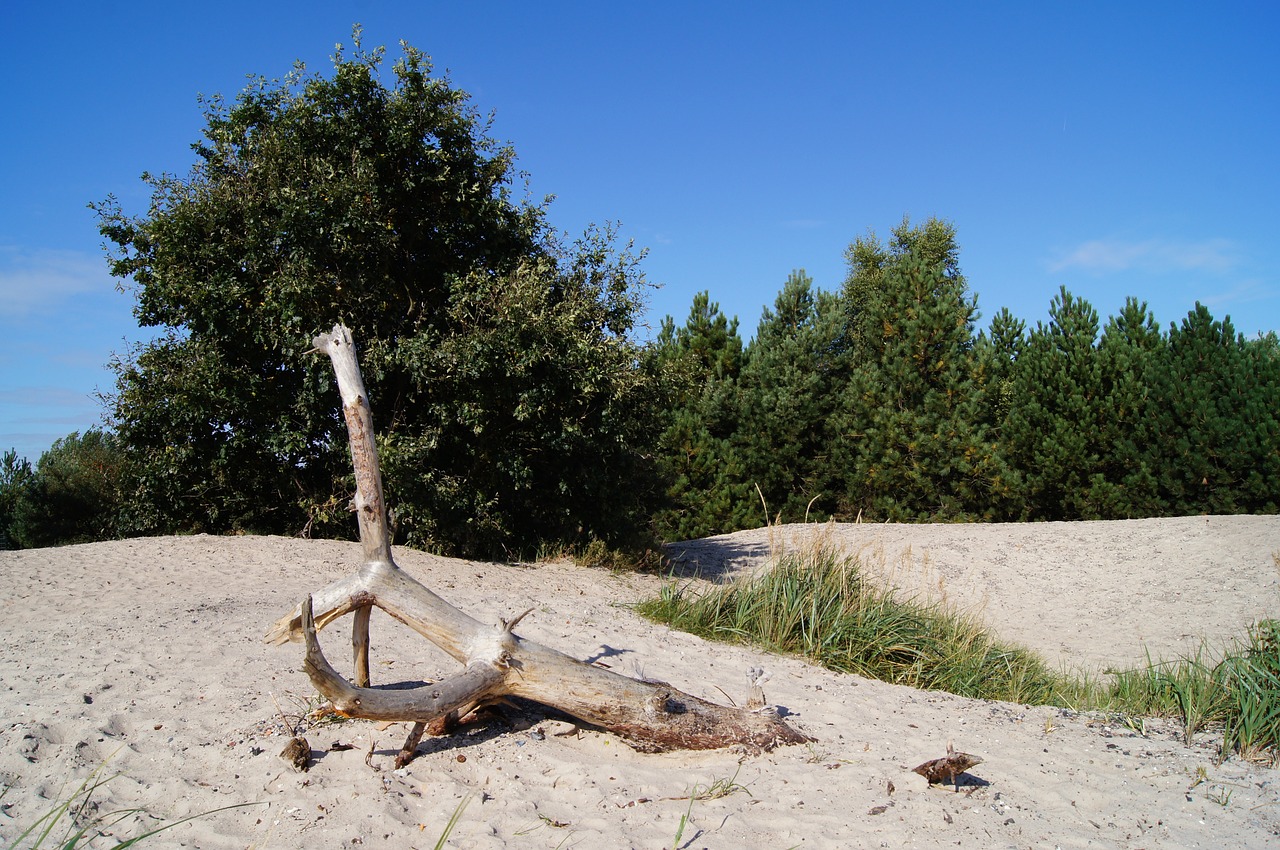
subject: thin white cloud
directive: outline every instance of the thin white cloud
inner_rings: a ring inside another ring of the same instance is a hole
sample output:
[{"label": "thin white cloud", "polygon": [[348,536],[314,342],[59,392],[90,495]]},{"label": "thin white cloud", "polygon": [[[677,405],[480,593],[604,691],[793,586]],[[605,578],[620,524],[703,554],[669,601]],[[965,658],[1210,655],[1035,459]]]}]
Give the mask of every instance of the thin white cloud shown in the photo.
[{"label": "thin white cloud", "polygon": [[1186,271],[1228,272],[1238,264],[1238,246],[1229,239],[1212,239],[1195,242],[1182,242],[1160,239],[1149,239],[1140,241],[1108,240],[1091,240],[1065,252],[1049,262],[1049,270],[1054,273],[1074,269],[1097,274],[1101,274],[1133,270],[1151,272]]},{"label": "thin white cloud", "polygon": [[1211,293],[1200,299],[1204,305],[1213,308],[1268,300],[1275,297],[1275,291],[1262,280],[1255,277],[1238,282],[1230,288]]},{"label": "thin white cloud", "polygon": [[102,257],[79,252],[42,250],[28,251],[6,247],[0,249],[0,303],[12,318],[55,309],[76,296],[92,292],[107,291],[113,284]]}]

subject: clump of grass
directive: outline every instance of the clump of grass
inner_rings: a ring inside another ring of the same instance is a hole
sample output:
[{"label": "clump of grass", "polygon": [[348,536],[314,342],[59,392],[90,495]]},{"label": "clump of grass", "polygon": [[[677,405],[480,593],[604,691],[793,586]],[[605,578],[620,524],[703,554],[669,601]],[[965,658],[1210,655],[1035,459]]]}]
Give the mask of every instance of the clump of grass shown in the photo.
[{"label": "clump of grass", "polygon": [[1224,691],[1224,736],[1222,750],[1224,756],[1235,750],[1250,759],[1261,759],[1268,751],[1273,764],[1280,753],[1280,620],[1265,620],[1251,628],[1243,651],[1228,654],[1215,670],[1215,679]]},{"label": "clump of grass", "polygon": [[973,619],[942,603],[904,596],[867,580],[858,560],[822,543],[781,556],[770,569],[730,584],[707,589],[674,582],[665,585],[659,596],[637,606],[644,616],[707,638],[756,644],[777,652],[803,656],[831,669],[924,689],[943,690],[965,696],[1028,703],[1057,703],[1076,696],[1077,683],[1053,672],[1044,661],[1030,651],[995,639]]},{"label": "clump of grass", "polygon": [[735,782],[740,771],[740,765],[739,770],[735,772],[733,776],[728,778],[721,777],[708,784],[696,783],[688,796],[689,802],[685,812],[681,816],[677,826],[677,830],[671,846],[672,850],[677,850],[681,845],[685,830],[691,822],[693,806],[695,802],[720,799],[738,792],[746,792],[750,797],[750,791],[744,786]]},{"label": "clump of grass", "polygon": [[822,542],[779,556],[768,570],[711,589],[691,582],[669,582],[656,598],[639,603],[638,611],[649,618],[710,639],[754,644],[776,652],[800,655],[830,669],[923,689],[945,691],[967,697],[1121,713],[1131,728],[1146,729],[1135,717],[1154,716],[1178,718],[1186,741],[1207,728],[1222,728],[1221,757],[1236,753],[1250,759],[1280,762],[1280,620],[1265,620],[1250,629],[1244,642],[1232,645],[1218,659],[1205,643],[1193,654],[1171,662],[1148,662],[1145,667],[1105,674],[1108,678],[1055,671],[1033,651],[995,639],[975,619],[942,602],[907,596],[868,580],[859,560]]},{"label": "clump of grass", "polygon": [[1184,740],[1189,744],[1197,733],[1211,727],[1222,730],[1220,756],[1224,759],[1234,753],[1251,760],[1280,763],[1280,620],[1265,620],[1250,626],[1243,641],[1235,641],[1216,656],[1204,641],[1194,652],[1172,661],[1149,661],[1145,667],[1112,673],[1111,686],[1097,691],[1090,707],[1173,718],[1180,722]]}]

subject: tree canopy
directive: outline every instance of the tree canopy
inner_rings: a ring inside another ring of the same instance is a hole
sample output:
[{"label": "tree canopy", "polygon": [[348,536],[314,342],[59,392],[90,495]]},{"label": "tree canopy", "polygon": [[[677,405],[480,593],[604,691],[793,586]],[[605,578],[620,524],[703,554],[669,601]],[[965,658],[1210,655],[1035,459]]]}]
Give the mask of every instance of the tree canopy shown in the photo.
[{"label": "tree canopy", "polygon": [[392,503],[403,541],[455,552],[498,554],[535,547],[547,535],[567,545],[597,537],[611,543],[637,534],[657,486],[619,490],[604,484],[610,469],[650,477],[652,436],[638,415],[663,387],[633,332],[647,288],[634,256],[605,228],[567,245],[545,225],[545,205],[513,199],[515,151],[495,141],[467,94],[433,73],[428,57],[408,45],[384,80],[384,50],[363,50],[357,30],[353,51],[337,50],[330,75],[312,74],[300,63],[281,81],[258,77],[230,103],[219,96],[203,101],[206,125],[189,175],[143,175],[153,195],[145,215],[129,215],[113,197],[96,206],[114,272],[135,295],[138,321],[161,330],[156,341],[118,357],[111,421],[139,472],[139,531],[191,530],[350,534],[345,432],[330,374],[305,352],[312,336],[341,320],[360,344],[386,468],[396,473]]}]

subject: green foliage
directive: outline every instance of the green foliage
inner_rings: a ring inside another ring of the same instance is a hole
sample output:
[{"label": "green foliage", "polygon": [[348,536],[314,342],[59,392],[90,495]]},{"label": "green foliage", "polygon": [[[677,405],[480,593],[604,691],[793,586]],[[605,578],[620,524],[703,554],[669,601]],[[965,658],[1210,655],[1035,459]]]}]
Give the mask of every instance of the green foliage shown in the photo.
[{"label": "green foliage", "polygon": [[1199,303],[1178,326],[1170,327],[1167,353],[1159,376],[1161,396],[1159,436],[1163,462],[1159,475],[1166,510],[1179,514],[1259,512],[1274,513],[1280,506],[1280,449],[1280,369],[1272,347],[1264,339],[1250,345],[1234,331],[1229,317],[1219,322]]},{"label": "green foliage", "polygon": [[35,474],[30,463],[26,458],[20,458],[13,448],[0,455],[0,549],[12,548],[18,546],[13,536],[12,527],[17,506],[26,498]]},{"label": "green foliage", "polygon": [[685,325],[677,328],[670,316],[665,319],[657,343],[658,358],[676,383],[675,402],[660,441],[660,454],[667,483],[666,504],[654,518],[657,532],[664,540],[684,540],[748,527],[759,517],[755,493],[747,481],[740,454],[730,438],[739,431],[738,384],[743,358],[743,347],[736,318],[730,322],[705,292],[696,295]]},{"label": "green foliage", "polygon": [[828,423],[837,406],[840,386],[846,379],[847,366],[838,345],[846,326],[838,298],[813,289],[813,280],[801,270],[792,272],[776,300],[774,311],[765,310],[755,339],[748,345],[739,383],[739,429],[733,440],[742,458],[747,483],[760,489],[771,516],[794,520],[828,517],[836,506],[836,494],[821,486],[830,454]]},{"label": "green foliage", "polygon": [[1100,443],[1102,378],[1095,345],[1099,332],[1097,312],[1088,302],[1073,296],[1064,287],[1051,303],[1049,324],[1038,323],[1017,362],[1013,402],[1003,429],[1010,461],[1021,471],[1025,485],[1024,493],[1030,518],[1051,520],[1100,518],[1089,497],[1092,477],[1098,469],[1103,448]]},{"label": "green foliage", "polygon": [[992,319],[989,332],[980,332],[974,344],[974,351],[981,380],[982,396],[978,420],[999,435],[1015,399],[1014,377],[1018,360],[1026,344],[1026,322],[1015,317],[1007,308],[1001,308]]},{"label": "green foliage", "polygon": [[379,348],[366,357],[378,364],[383,356],[417,379],[405,402],[417,413],[413,429],[394,427],[379,442],[399,534],[410,544],[445,552],[509,555],[533,552],[544,540],[577,546],[597,539],[614,546],[641,547],[652,543],[643,535],[662,486],[651,461],[657,435],[646,419],[666,404],[666,384],[656,359],[627,340],[629,326],[616,324],[634,315],[635,307],[614,302],[633,297],[634,259],[625,254],[606,265],[558,265],[550,259],[533,260],[506,274],[476,273],[456,280],[446,314],[448,333],[418,334],[392,352]]},{"label": "green foliage", "polygon": [[352,489],[344,428],[327,363],[305,352],[313,336],[341,320],[357,339],[392,490],[391,503],[406,541],[456,552],[495,554],[535,547],[543,533],[574,541],[596,535],[614,542],[637,534],[653,494],[645,459],[652,443],[637,421],[642,408],[661,407],[656,376],[632,336],[646,286],[632,255],[613,246],[612,232],[591,232],[574,246],[562,246],[545,226],[543,208],[511,200],[514,151],[493,141],[467,94],[433,73],[427,56],[407,45],[384,84],[382,50],[363,51],[357,30],[353,53],[337,50],[331,75],[309,74],[301,64],[282,80],[256,79],[230,104],[219,97],[205,101],[205,139],[193,146],[199,160],[187,177],[143,175],[153,194],[147,215],[130,217],[112,197],[97,207],[101,231],[113,247],[112,272],[132,282],[139,322],[162,329],[159,339],[117,360],[112,415],[120,438],[134,456],[141,483],[133,510],[151,532],[248,530],[349,536],[353,528],[344,506]]},{"label": "green foliage", "polygon": [[98,430],[88,430],[84,434],[74,433],[58,440],[42,455],[33,472],[28,464],[15,464],[7,456],[0,491],[9,502],[7,532],[12,544],[27,548],[87,542],[118,537],[122,530],[124,489],[130,479],[127,458],[114,435]]},{"label": "green foliage", "polygon": [[1159,515],[1162,511],[1158,490],[1157,474],[1163,463],[1159,455],[1159,420],[1162,415],[1157,371],[1167,355],[1165,340],[1145,303],[1129,298],[1118,316],[1109,319],[1103,331],[1097,352],[1101,385],[1097,402],[1100,454],[1097,471],[1091,476],[1089,502],[1101,518],[1114,519]]},{"label": "green foliage", "polygon": [[847,512],[873,519],[914,520],[951,520],[1001,517],[1009,513],[1017,482],[988,436],[981,409],[984,377],[974,350],[973,324],[978,310],[957,269],[941,263],[931,264],[915,251],[894,261],[881,270],[878,293],[862,314],[861,350],[842,400],[837,467],[846,476]]},{"label": "green foliage", "polygon": [[876,303],[892,289],[885,285],[884,277],[891,270],[913,256],[927,267],[942,266],[942,275],[964,289],[966,284],[959,265],[959,248],[954,224],[934,217],[928,218],[923,225],[912,226],[909,217],[904,216],[903,221],[892,229],[889,241],[883,244],[872,229],[857,239],[844,251],[848,270],[841,293],[841,302],[846,314],[847,323],[842,344],[859,356],[879,348],[880,329],[876,327],[874,315],[883,315],[884,308]]}]

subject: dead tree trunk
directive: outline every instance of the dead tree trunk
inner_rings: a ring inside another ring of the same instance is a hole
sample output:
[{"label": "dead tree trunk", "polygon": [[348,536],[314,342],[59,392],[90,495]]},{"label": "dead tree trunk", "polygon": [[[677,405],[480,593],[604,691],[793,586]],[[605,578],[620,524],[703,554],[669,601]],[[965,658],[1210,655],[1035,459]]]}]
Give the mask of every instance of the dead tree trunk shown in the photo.
[{"label": "dead tree trunk", "polygon": [[[354,717],[422,724],[514,694],[549,706],[622,736],[640,750],[706,749],[737,745],[753,751],[812,740],[787,725],[772,706],[765,706],[755,684],[746,710],[721,706],[684,693],[665,683],[630,679],[521,638],[513,631],[524,614],[491,626],[472,619],[402,571],[392,558],[370,408],[349,332],[340,325],[313,341],[317,350],[331,356],[349,430],[357,490],[354,502],[365,561],[359,570],[306,598],[291,614],[278,621],[266,636],[267,642],[306,641],[305,668],[314,686],[340,713]],[[409,690],[384,691],[368,689],[368,614],[376,606],[427,638],[465,666],[462,672],[442,682]],[[349,683],[333,669],[321,651],[315,632],[347,613],[356,614],[353,637],[357,683]]]}]

